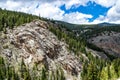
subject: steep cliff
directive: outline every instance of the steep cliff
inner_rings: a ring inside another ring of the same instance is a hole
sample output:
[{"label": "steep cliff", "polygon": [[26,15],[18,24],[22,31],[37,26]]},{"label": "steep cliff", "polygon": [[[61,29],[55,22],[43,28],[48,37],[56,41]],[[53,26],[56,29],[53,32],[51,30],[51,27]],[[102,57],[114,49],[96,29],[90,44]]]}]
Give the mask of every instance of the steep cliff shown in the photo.
[{"label": "steep cliff", "polygon": [[[80,62],[79,58],[72,54],[74,53],[69,50],[68,50],[67,46],[68,46],[65,42],[59,41],[57,37],[52,33],[48,30],[49,25],[47,22],[39,20],[35,20],[29,23],[24,24],[18,27],[11,29],[7,29],[7,31],[3,33],[2,31],[0,34],[0,49],[1,55],[9,64],[14,66],[16,71],[18,70],[19,65],[23,59],[25,65],[29,68],[30,72],[36,63],[39,70],[44,65],[46,69],[50,72],[50,71],[54,71],[60,68],[63,70],[64,74],[66,79],[71,79],[71,80],[75,79],[79,79],[76,77],[79,77],[82,67],[82,63]],[[31,72],[30,74],[32,74]]]}]

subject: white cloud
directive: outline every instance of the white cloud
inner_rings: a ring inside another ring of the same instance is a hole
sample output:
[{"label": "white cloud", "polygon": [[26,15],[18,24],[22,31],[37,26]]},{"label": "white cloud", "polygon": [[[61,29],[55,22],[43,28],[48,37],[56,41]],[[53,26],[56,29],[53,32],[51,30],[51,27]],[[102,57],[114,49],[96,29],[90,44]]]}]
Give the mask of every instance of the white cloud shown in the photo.
[{"label": "white cloud", "polygon": [[[6,8],[7,9],[11,10],[15,10],[20,7],[21,7],[22,3],[18,1],[19,2],[11,1],[13,0],[9,0],[5,2],[3,1],[4,2],[0,2],[0,7],[4,9]],[[13,4],[14,4],[14,5],[13,6]]]},{"label": "white cloud", "polygon": [[98,23],[105,22],[116,23],[120,24],[120,7],[119,3],[120,5],[120,0],[117,0],[115,4],[110,8],[106,14],[106,16],[103,16],[101,15],[96,19],[91,23]]},{"label": "white cloud", "polygon": [[85,6],[86,4],[89,0],[69,0],[65,2],[65,5],[66,9],[70,9],[73,5],[75,8],[80,6],[81,5]]},{"label": "white cloud", "polygon": [[[60,7],[60,6],[65,5],[66,9],[69,9],[73,7],[73,6],[75,7],[79,7],[77,6],[84,5],[85,7],[85,3],[86,4],[88,0],[82,1],[84,0],[67,0],[69,1],[61,0],[51,0],[51,3],[49,0],[39,1],[34,2],[36,1],[25,1],[24,4],[20,4],[22,3],[20,0],[16,1],[9,0],[7,1],[3,2],[5,3],[1,2],[0,1],[1,6],[0,7],[5,8],[9,10],[13,10],[18,11],[29,13],[42,16],[43,17],[49,18],[57,20],[60,20],[72,23],[88,23],[88,20],[87,19],[92,17],[93,16],[77,12],[74,12],[66,14],[65,11],[61,10]],[[37,5],[37,9],[36,7]]]},{"label": "white cloud", "polygon": [[65,21],[76,24],[88,24],[89,22],[88,23],[88,18],[92,18],[94,16],[90,15],[89,15],[77,12],[72,12],[74,13],[65,14],[63,20],[64,21]]},{"label": "white cloud", "polygon": [[109,7],[113,6],[116,2],[118,0],[90,0],[93,1],[98,4],[105,7]]},{"label": "white cloud", "polygon": [[[9,6],[10,9],[18,7],[20,7],[21,3],[22,2],[18,2],[8,1],[6,2],[6,6]],[[15,5],[12,5],[13,4]]]},{"label": "white cloud", "polygon": [[108,22],[108,20],[105,16],[101,15],[99,17],[89,24],[96,24],[106,22]]},{"label": "white cloud", "polygon": [[110,9],[107,13],[107,18],[108,16],[109,21],[115,21],[120,20],[120,0],[118,0],[115,5],[111,8]]},{"label": "white cloud", "polygon": [[0,1],[0,7],[4,9],[5,8],[9,10],[12,10],[24,12],[33,14],[38,15],[40,14],[40,16],[53,19],[58,20],[66,21],[67,22],[79,24],[83,24],[90,23],[88,19],[93,17],[93,16],[89,14],[85,14],[80,12],[75,12],[65,13],[65,11],[60,9],[61,6],[64,5],[65,5],[65,7],[68,11],[71,8],[76,8],[80,6],[80,5],[87,6],[87,3],[90,1],[92,1],[104,7],[108,7],[110,8],[106,14],[106,16],[101,15],[96,19],[92,22],[91,23],[98,23],[105,22],[109,22],[120,23],[120,7],[119,9],[120,0],[39,0],[41,1],[35,0],[36,1],[31,0],[27,1],[28,0],[24,1],[24,5],[22,1],[23,0],[6,0],[8,1],[4,0],[6,1]]},{"label": "white cloud", "polygon": [[59,20],[60,20],[64,17],[62,17],[64,13],[64,11],[62,11],[59,7],[52,5],[54,4],[45,3],[43,4],[42,4],[37,8],[35,10],[34,14],[39,15],[40,13],[40,16],[44,17],[51,18]]},{"label": "white cloud", "polygon": [[58,7],[56,6],[54,6],[54,4],[45,3],[41,5],[36,9],[35,8],[35,13],[33,14],[39,15],[40,13],[40,16],[44,17],[48,17],[56,20],[60,20],[65,21],[71,23],[76,23],[74,24],[81,23],[88,23],[88,19],[87,21],[88,18],[92,18],[92,15],[89,15],[77,12],[73,12],[66,14],[65,13],[65,12]]}]

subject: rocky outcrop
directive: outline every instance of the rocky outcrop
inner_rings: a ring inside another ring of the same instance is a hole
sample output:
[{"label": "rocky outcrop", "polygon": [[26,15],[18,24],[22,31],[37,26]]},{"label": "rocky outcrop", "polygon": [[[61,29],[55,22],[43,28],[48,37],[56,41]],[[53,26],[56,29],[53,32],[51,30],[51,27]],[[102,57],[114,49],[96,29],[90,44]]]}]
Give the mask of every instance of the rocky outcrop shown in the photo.
[{"label": "rocky outcrop", "polygon": [[91,48],[86,48],[86,51],[91,53],[94,57],[97,57],[101,59],[105,59],[105,60],[110,58],[106,56],[108,55],[106,55],[102,52],[90,49]]},{"label": "rocky outcrop", "polygon": [[120,33],[116,32],[106,32],[102,33],[95,37],[91,37],[93,38],[89,39],[89,43],[91,43],[102,49],[107,53],[110,55],[112,55],[116,57],[120,57]]},{"label": "rocky outcrop", "polygon": [[[5,57],[11,61],[10,63],[15,65],[15,64],[19,63],[22,58],[27,66],[28,65],[29,67],[33,67],[34,62],[35,63],[39,65],[44,64],[47,68],[47,69],[51,71],[57,69],[57,66],[63,67],[62,68],[67,75],[73,76],[77,76],[80,74],[82,66],[82,64],[78,58],[76,56],[72,55],[74,53],[70,53],[66,46],[68,45],[63,42],[59,41],[57,37],[52,33],[48,30],[49,24],[48,26],[47,22],[38,20],[34,20],[33,22],[25,24],[11,30],[9,29],[7,30],[7,34],[4,35],[7,37],[1,37],[0,44],[3,46],[0,46],[1,54],[1,55]],[[1,35],[3,35],[2,33]]]}]

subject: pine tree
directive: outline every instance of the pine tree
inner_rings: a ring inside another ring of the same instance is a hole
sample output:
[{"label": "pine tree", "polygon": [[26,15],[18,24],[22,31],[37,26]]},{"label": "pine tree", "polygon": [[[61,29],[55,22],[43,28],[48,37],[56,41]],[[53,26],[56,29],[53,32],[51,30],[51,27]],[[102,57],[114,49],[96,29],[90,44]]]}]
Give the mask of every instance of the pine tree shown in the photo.
[{"label": "pine tree", "polygon": [[22,59],[21,63],[21,67],[20,71],[21,73],[21,77],[25,80],[31,80],[31,79],[29,71],[26,66],[23,59]]},{"label": "pine tree", "polygon": [[41,78],[41,80],[47,80],[47,76],[46,72],[47,72],[44,66],[42,69]]},{"label": "pine tree", "polygon": [[114,65],[111,65],[110,68],[110,74],[111,78],[109,79],[113,80],[116,80],[117,78],[117,73],[115,72]]},{"label": "pine tree", "polygon": [[107,69],[108,70],[107,68],[109,67],[104,67],[101,72],[100,76],[100,80],[108,80],[109,78],[108,73]]},{"label": "pine tree", "polygon": [[96,64],[95,66],[93,62],[91,62],[88,66],[88,80],[98,80],[98,74],[97,76],[98,70],[97,72]]}]

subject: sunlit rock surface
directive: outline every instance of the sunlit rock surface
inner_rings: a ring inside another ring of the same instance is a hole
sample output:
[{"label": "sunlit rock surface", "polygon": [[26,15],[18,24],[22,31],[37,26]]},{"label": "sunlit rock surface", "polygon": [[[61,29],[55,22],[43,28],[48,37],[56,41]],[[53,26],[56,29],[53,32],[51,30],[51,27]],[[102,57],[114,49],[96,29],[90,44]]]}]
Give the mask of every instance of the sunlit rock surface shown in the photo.
[{"label": "sunlit rock surface", "polygon": [[66,44],[63,42],[59,41],[57,37],[52,33],[48,30],[49,24],[48,26],[47,22],[42,21],[38,20],[34,20],[34,21],[30,23],[24,24],[18,27],[11,30],[12,29],[8,29],[7,32],[7,34],[2,33],[1,36],[2,34],[0,41],[0,45],[1,43],[0,49],[2,56],[3,56],[10,61],[10,64],[18,65],[21,61],[21,59],[23,59],[25,63],[29,68],[33,67],[34,62],[40,66],[44,64],[47,68],[47,69],[51,71],[57,69],[58,66],[60,66],[63,70],[67,79],[73,80],[73,78],[79,76],[80,72],[81,72],[82,64],[78,58],[71,54],[73,54],[67,48],[67,44]]}]

